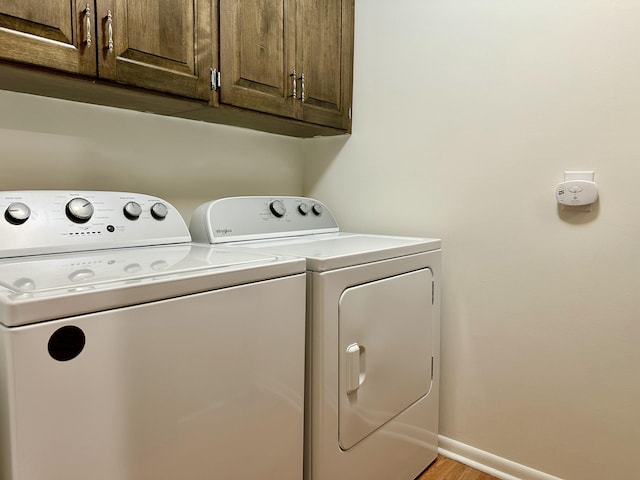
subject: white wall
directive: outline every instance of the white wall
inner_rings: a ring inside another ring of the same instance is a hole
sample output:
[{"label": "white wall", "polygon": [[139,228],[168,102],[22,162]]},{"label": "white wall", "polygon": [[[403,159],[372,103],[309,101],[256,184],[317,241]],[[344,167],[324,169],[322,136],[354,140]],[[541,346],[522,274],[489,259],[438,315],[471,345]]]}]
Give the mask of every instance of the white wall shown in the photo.
[{"label": "white wall", "polygon": [[[639,479],[637,456],[640,449],[640,195],[636,193],[640,179],[640,0],[364,0],[356,2],[354,133],[351,137],[305,140],[305,193],[326,201],[346,230],[443,237],[443,273],[441,434],[465,444],[567,480]],[[602,197],[591,212],[559,212],[553,193],[565,170],[595,170]]]},{"label": "white wall", "polygon": [[0,91],[0,190],[41,189],[103,190],[140,192],[158,196],[174,204],[188,221],[194,208],[205,201],[229,195],[298,195],[302,189],[302,168],[299,161],[301,140],[243,129],[41,97],[10,92]]}]

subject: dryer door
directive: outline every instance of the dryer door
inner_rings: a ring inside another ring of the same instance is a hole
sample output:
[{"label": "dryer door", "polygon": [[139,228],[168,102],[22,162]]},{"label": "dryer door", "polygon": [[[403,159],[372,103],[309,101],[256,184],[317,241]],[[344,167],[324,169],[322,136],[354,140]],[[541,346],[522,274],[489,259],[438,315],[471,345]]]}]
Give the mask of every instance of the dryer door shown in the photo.
[{"label": "dryer door", "polygon": [[418,400],[429,393],[432,380],[432,271],[427,268],[347,288],[341,296],[339,306],[339,341],[340,345],[339,398],[339,443],[343,450],[349,449]]}]

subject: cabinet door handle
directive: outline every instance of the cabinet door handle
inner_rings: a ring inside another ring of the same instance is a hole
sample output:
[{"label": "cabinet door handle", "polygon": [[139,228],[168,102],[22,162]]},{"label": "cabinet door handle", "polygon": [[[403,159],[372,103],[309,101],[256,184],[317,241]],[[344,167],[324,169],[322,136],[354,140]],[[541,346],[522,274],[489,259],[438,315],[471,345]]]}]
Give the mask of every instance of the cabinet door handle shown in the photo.
[{"label": "cabinet door handle", "polygon": [[85,23],[85,30],[86,28],[85,36],[85,43],[87,47],[91,47],[92,42],[91,33],[91,10],[90,5],[88,2],[84,11]]},{"label": "cabinet door handle", "polygon": [[304,103],[306,99],[305,92],[305,78],[304,73],[302,73],[300,78],[301,82],[301,93],[300,100]]},{"label": "cabinet door handle", "polygon": [[292,79],[292,92],[291,97],[296,98],[297,98],[297,76],[295,68],[290,75]]},{"label": "cabinet door handle", "polygon": [[113,34],[113,30],[112,23],[113,23],[111,10],[108,10],[107,19],[106,18],[107,28],[107,46],[106,48],[108,49],[109,53],[113,53],[114,49]]}]

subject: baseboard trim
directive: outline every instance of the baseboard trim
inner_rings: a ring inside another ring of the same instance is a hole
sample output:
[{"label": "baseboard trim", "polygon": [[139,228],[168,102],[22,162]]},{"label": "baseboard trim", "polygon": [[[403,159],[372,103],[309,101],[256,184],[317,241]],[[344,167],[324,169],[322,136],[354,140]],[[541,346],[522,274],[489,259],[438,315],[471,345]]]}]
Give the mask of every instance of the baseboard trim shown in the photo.
[{"label": "baseboard trim", "polygon": [[503,480],[562,480],[562,479],[514,462],[441,435],[440,434],[438,452],[442,455]]}]

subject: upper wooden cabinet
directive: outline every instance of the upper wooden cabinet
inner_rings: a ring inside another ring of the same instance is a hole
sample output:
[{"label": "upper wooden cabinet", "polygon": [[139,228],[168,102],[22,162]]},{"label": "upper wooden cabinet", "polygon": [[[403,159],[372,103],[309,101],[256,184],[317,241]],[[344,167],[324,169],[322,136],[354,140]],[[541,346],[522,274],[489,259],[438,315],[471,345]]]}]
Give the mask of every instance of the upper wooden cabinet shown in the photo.
[{"label": "upper wooden cabinet", "polygon": [[[351,130],[354,0],[0,0],[0,89],[11,90],[219,123],[225,123],[294,136],[339,135]],[[54,71],[66,73],[52,76]]]},{"label": "upper wooden cabinet", "polygon": [[114,81],[135,86],[191,98],[208,99],[210,95],[209,82],[209,70],[211,63],[211,0],[163,0],[154,2],[143,0],[94,0],[90,2],[73,0],[12,0],[0,2],[0,58]]},{"label": "upper wooden cabinet", "polygon": [[350,120],[352,81],[354,0],[244,0],[220,0],[220,64],[221,78],[220,103],[261,111],[350,131]]}]

